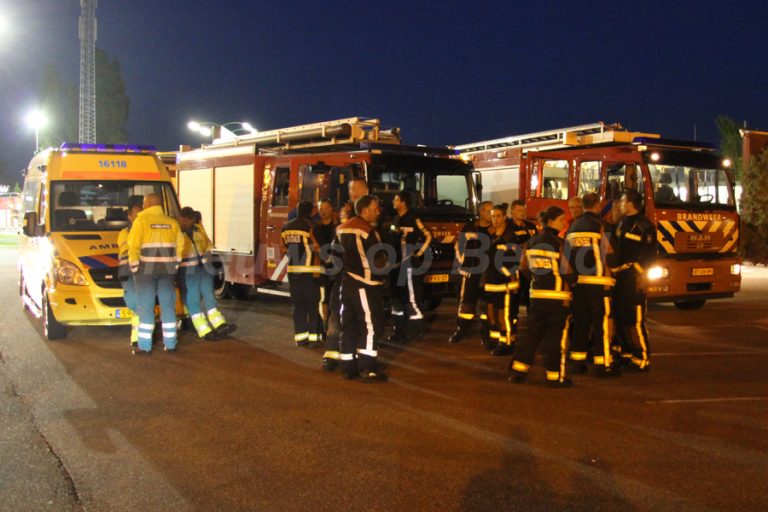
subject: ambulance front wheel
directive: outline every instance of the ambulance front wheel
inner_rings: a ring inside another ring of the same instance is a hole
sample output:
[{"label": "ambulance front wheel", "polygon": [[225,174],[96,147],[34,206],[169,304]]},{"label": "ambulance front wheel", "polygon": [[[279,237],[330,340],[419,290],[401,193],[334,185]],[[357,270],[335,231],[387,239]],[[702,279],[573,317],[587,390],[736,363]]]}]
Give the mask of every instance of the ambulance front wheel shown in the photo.
[{"label": "ambulance front wheel", "polygon": [[48,294],[44,290],[43,297],[42,311],[43,317],[43,329],[46,339],[51,340],[56,340],[65,338],[67,334],[67,327],[57,321],[52,311],[48,298]]}]

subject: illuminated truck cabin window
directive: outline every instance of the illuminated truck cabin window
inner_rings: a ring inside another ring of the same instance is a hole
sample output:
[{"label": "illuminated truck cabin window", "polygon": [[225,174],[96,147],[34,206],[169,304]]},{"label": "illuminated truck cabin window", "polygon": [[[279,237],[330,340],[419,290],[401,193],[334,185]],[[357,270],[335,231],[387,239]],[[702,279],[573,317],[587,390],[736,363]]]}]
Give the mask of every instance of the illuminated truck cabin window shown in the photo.
[{"label": "illuminated truck cabin window", "polygon": [[601,162],[597,161],[584,161],[579,164],[579,172],[578,193],[579,197],[589,193],[599,193],[601,178],[600,174],[601,170]]},{"label": "illuminated truck cabin window", "polygon": [[568,161],[564,160],[545,160],[535,162],[533,169],[531,183],[531,197],[536,197],[554,199],[568,199],[568,176],[569,170]]},{"label": "illuminated truck cabin window", "polygon": [[711,169],[691,167],[683,165],[649,164],[649,171],[653,188],[654,203],[659,207],[733,207],[734,203],[731,187],[725,169]]},{"label": "illuminated truck cabin window", "polygon": [[49,201],[50,206],[52,231],[68,232],[79,231],[107,231],[120,230],[128,225],[127,213],[129,206],[136,202],[141,204],[146,195],[152,193],[160,194],[163,198],[166,212],[173,216],[178,216],[178,208],[170,184],[157,182],[89,181],[63,181],[52,183]]},{"label": "illuminated truck cabin window", "polygon": [[476,199],[470,168],[463,161],[446,158],[418,158],[413,157],[400,160],[394,158],[374,162],[369,169],[368,177],[371,193],[379,197],[384,207],[391,207],[396,192],[405,191],[411,194],[411,205],[415,208],[423,208],[430,212],[447,211],[457,211],[463,213],[470,213],[474,211]]},{"label": "illuminated truck cabin window", "polygon": [[[320,199],[329,198],[335,207],[345,204],[348,200],[348,183],[353,177],[362,175],[361,165],[357,164],[353,164],[343,167],[330,167],[302,165],[302,177],[301,200],[311,201],[315,206]],[[321,198],[321,188],[324,179],[326,182],[327,191]]]}]

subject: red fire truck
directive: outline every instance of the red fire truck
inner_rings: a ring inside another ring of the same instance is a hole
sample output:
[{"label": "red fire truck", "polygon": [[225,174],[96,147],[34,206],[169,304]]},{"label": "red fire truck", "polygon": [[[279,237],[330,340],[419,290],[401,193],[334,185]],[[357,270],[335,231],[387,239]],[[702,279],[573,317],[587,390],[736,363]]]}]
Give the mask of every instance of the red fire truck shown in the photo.
[{"label": "red fire truck", "polygon": [[300,201],[308,200],[316,204],[321,198],[330,198],[337,207],[348,201],[347,184],[353,178],[363,176],[368,182],[371,193],[380,198],[383,214],[382,223],[392,216],[391,205],[395,192],[406,190],[413,195],[413,203],[434,237],[430,253],[432,261],[423,278],[433,298],[451,292],[455,277],[451,272],[454,257],[453,244],[462,225],[476,214],[478,202],[472,166],[457,157],[454,149],[401,145],[399,129],[383,130],[378,120],[357,117],[237,136],[226,140],[217,140],[198,149],[179,152],[177,156],[177,189],[182,206],[191,206],[202,213],[203,224],[214,242],[214,253],[222,265],[223,277],[218,291],[219,295],[241,296],[253,288],[268,294],[287,295],[287,260],[280,238],[280,230]]},{"label": "red fire truck", "polygon": [[738,255],[739,221],[735,203],[730,162],[717,154],[714,147],[706,144],[662,139],[659,135],[626,131],[618,124],[596,123],[457,146],[463,158],[472,162],[482,176],[483,196],[496,202],[509,202],[518,198],[526,201],[528,216],[533,218],[540,210],[555,203],[567,211],[567,198],[592,192],[600,195],[606,220],[616,222],[614,204],[625,188],[637,188],[644,200],[644,214],[657,226],[658,263],[647,271],[647,290],[649,301],[673,302],[681,309],[698,309],[709,299],[731,297],[740,289],[741,267]]}]

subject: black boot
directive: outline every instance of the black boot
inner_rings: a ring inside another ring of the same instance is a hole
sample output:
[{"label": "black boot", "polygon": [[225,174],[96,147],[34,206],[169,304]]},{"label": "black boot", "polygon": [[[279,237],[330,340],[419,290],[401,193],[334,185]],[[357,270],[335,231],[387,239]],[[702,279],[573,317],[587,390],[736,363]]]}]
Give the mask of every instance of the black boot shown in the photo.
[{"label": "black boot", "polygon": [[465,336],[469,329],[469,321],[460,318],[457,322],[457,326],[455,332],[449,337],[448,342],[451,343],[457,343]]}]

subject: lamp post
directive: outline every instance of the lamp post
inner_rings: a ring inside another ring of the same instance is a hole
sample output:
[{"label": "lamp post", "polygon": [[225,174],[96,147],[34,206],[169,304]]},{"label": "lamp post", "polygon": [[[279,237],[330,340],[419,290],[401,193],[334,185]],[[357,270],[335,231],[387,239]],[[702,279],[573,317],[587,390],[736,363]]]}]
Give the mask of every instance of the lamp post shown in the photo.
[{"label": "lamp post", "polygon": [[222,124],[211,122],[206,122],[190,121],[187,126],[190,130],[199,134],[205,137],[211,137],[212,142],[219,138],[230,139],[234,139],[239,135],[250,134],[254,134],[258,132],[249,122],[230,122]]},{"label": "lamp post", "polygon": [[46,126],[48,122],[47,116],[43,112],[39,110],[34,110],[29,113],[26,118],[27,125],[34,130],[35,134],[35,153],[39,152],[39,133],[40,129]]}]

